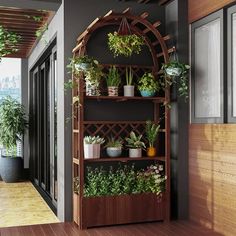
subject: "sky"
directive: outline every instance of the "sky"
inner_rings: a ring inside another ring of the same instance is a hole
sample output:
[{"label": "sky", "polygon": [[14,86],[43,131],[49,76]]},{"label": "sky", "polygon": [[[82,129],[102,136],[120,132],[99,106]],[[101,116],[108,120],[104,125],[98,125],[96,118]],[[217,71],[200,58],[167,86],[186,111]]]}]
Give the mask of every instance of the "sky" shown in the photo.
[{"label": "sky", "polygon": [[0,63],[0,79],[2,78],[16,76],[20,75],[21,71],[21,59],[15,58],[2,58],[2,61]]}]

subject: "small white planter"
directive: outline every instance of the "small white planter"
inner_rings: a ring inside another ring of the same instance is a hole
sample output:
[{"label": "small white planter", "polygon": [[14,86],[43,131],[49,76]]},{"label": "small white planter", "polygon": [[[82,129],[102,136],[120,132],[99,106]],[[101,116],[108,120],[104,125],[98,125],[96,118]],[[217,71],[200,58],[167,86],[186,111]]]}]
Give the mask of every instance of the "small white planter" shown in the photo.
[{"label": "small white planter", "polygon": [[129,157],[133,158],[138,157],[142,157],[142,149],[140,148],[136,148],[138,149],[129,149]]},{"label": "small white planter", "polygon": [[134,86],[132,85],[125,85],[124,88],[124,96],[129,97],[133,97],[134,95]]},{"label": "small white planter", "polygon": [[85,144],[84,142],[84,159],[96,159],[100,158],[100,154],[101,144]]}]

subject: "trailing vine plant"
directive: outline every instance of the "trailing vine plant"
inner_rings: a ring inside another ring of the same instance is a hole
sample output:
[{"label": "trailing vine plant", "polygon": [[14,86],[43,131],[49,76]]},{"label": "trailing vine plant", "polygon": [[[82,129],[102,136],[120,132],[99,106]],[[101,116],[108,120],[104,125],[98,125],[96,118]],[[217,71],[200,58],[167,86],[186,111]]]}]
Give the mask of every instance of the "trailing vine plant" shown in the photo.
[{"label": "trailing vine plant", "polygon": [[17,43],[21,40],[21,36],[17,34],[14,32],[9,31],[6,29],[1,25],[0,26],[0,61],[2,57],[6,56],[18,51]]}]

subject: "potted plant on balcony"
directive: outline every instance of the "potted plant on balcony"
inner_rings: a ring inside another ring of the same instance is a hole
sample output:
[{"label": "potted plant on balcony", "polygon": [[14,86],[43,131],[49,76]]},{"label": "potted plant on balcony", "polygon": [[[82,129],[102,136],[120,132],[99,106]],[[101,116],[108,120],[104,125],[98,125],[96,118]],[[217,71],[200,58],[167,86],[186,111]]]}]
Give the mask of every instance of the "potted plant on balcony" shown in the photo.
[{"label": "potted plant on balcony", "polygon": [[127,145],[126,145],[129,149],[129,157],[142,157],[142,149],[144,149],[146,148],[145,143],[141,141],[142,137],[142,135],[138,135],[138,137],[132,130],[130,133],[130,137],[127,137],[125,140],[127,141]]},{"label": "potted plant on balcony", "polygon": [[132,97],[134,96],[134,92],[133,77],[133,72],[131,67],[128,68],[130,69],[126,68],[126,85],[124,87],[124,96],[128,97]]},{"label": "potted plant on balcony", "polygon": [[118,96],[118,89],[121,82],[121,80],[118,69],[113,65],[110,69],[109,67],[109,71],[106,78],[106,82],[108,87],[108,96]]},{"label": "potted plant on balcony", "polygon": [[138,83],[138,89],[143,97],[151,97],[155,96],[156,93],[159,92],[160,88],[160,86],[157,80],[156,81],[152,73],[148,73],[146,72],[140,79]]},{"label": "potted plant on balcony", "polygon": [[103,144],[105,142],[104,138],[100,138],[99,136],[85,136],[84,139],[84,158],[87,159],[96,159],[100,158],[100,154],[101,144]]},{"label": "potted plant on balcony", "polygon": [[157,139],[158,134],[160,127],[160,125],[156,124],[151,121],[147,121],[146,124],[145,131],[146,129],[146,137],[149,143],[149,147],[147,149],[147,156],[152,157],[156,156],[156,147],[155,149],[154,145]]},{"label": "potted plant on balcony", "polygon": [[1,102],[0,107],[0,142],[4,148],[4,152],[0,159],[0,173],[2,178],[5,182],[10,183],[15,182],[20,180],[22,173],[23,165],[23,161],[22,157],[17,157],[17,141],[21,141],[27,127],[27,121],[24,108],[18,101],[8,96]]},{"label": "potted plant on balcony", "polygon": [[176,60],[173,60],[166,64],[163,64],[161,70],[163,72],[165,81],[165,86],[168,85],[170,86],[171,85],[174,83],[178,84],[178,92],[180,97],[184,97],[185,99],[185,101],[188,97],[188,74],[190,67],[189,65],[182,63],[181,63]]},{"label": "potted plant on balcony", "polygon": [[112,138],[109,138],[107,143],[105,147],[106,147],[106,151],[108,156],[111,157],[119,157],[121,154],[122,153],[123,141],[122,139],[115,139],[114,137],[110,137]]}]

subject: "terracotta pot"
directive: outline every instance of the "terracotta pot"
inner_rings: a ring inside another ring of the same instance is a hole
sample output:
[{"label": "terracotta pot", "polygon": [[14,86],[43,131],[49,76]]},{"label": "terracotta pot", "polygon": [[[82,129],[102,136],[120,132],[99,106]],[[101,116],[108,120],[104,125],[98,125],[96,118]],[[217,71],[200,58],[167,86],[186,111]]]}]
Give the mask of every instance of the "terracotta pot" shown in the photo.
[{"label": "terracotta pot", "polygon": [[156,148],[154,147],[148,147],[147,150],[147,156],[150,157],[155,157],[156,155]]},{"label": "terracotta pot", "polygon": [[109,86],[108,89],[108,96],[118,96],[118,87],[114,86]]}]

